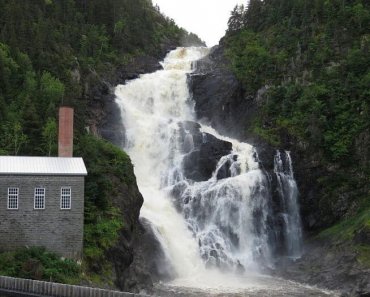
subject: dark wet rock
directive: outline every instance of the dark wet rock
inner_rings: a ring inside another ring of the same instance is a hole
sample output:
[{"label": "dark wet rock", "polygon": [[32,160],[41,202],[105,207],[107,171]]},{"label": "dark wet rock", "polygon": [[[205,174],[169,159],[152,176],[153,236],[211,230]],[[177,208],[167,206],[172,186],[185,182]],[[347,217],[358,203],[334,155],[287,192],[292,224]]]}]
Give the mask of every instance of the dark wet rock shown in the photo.
[{"label": "dark wet rock", "polygon": [[366,268],[358,261],[358,255],[355,251],[351,242],[345,243],[339,243],[329,240],[314,240],[306,244],[306,251],[302,258],[294,260],[290,259],[281,259],[277,266],[275,273],[286,278],[294,280],[302,283],[306,283],[327,289],[340,291],[342,295],[347,297],[370,296],[370,267]]},{"label": "dark wet rock", "polygon": [[150,287],[153,279],[147,277],[146,266],[140,267],[140,265],[135,265],[135,273],[128,277],[134,267],[132,265],[140,255],[137,254],[138,250],[136,246],[139,238],[146,238],[146,242],[150,242],[150,236],[145,237],[145,229],[139,222],[139,217],[140,209],[143,203],[143,198],[139,191],[136,183],[127,184],[120,182],[117,177],[109,176],[115,188],[117,194],[111,197],[111,202],[113,206],[120,210],[125,221],[123,227],[120,231],[119,237],[117,243],[107,252],[106,257],[112,264],[114,272],[114,281],[116,286],[123,290],[133,289],[139,281],[143,281],[141,288],[147,285]]},{"label": "dark wet rock", "polygon": [[116,258],[115,268],[117,276],[117,285],[121,290],[133,292],[139,292],[143,290],[151,292],[150,291],[155,282],[170,280],[175,274],[168,259],[166,257],[158,240],[154,234],[151,224],[147,220],[141,219],[140,223],[135,226],[136,229],[130,241],[131,248],[134,252],[128,262],[122,262],[122,255]]},{"label": "dark wet rock", "polygon": [[178,124],[179,126],[179,141],[181,145],[182,143],[182,148],[184,153],[190,152],[189,148],[186,148],[187,143],[186,142],[187,135],[192,137],[193,147],[192,149],[197,148],[199,148],[203,142],[203,135],[200,131],[201,125],[198,123],[190,121],[183,121]]},{"label": "dark wet rock", "polygon": [[370,226],[366,226],[368,225],[365,226],[356,232],[355,237],[354,235],[354,240],[356,244],[365,245],[369,245],[370,247]]},{"label": "dark wet rock", "polygon": [[188,186],[188,184],[186,181],[183,181],[176,183],[172,188],[170,192],[171,193],[172,201],[178,211],[181,212],[183,208],[183,204],[185,204],[189,203],[189,201],[190,197],[187,197],[183,198],[183,195]]},{"label": "dark wet rock", "polygon": [[230,168],[231,164],[231,163],[229,160],[225,162],[218,171],[216,176],[217,180],[223,179],[227,178],[231,176]]},{"label": "dark wet rock", "polygon": [[221,140],[210,134],[199,131],[201,127],[199,123],[188,121],[183,122],[179,123],[179,142],[183,152],[188,154],[184,156],[183,163],[183,168],[185,177],[194,181],[205,181],[212,177],[212,173],[214,172],[219,161],[222,157],[229,154],[232,149],[232,144],[229,142]]},{"label": "dark wet rock", "polygon": [[116,79],[114,85],[122,84],[128,80],[137,79],[140,75],[153,72],[162,69],[162,67],[159,62],[158,58],[150,56],[139,56],[135,58],[127,65],[122,66],[117,69],[116,74]]},{"label": "dark wet rock", "polygon": [[215,170],[219,160],[224,156],[230,153],[232,149],[232,145],[230,142],[224,141],[218,139],[212,135],[204,133],[203,138],[203,143],[201,143],[199,147],[195,147],[193,151],[186,155],[183,160],[183,168],[185,177],[192,180],[197,181],[203,181],[207,180],[212,177],[212,174]]},{"label": "dark wet rock", "polygon": [[211,51],[209,55],[196,63],[196,71],[189,75],[189,80],[190,88],[195,105],[195,109],[197,118],[209,123],[213,127],[223,134],[237,138],[246,138],[248,135],[248,131],[239,127],[245,126],[246,119],[253,118],[249,116],[256,112],[256,106],[254,98],[245,96],[245,93],[238,81],[230,70],[227,62],[224,56],[223,47],[216,46]]}]

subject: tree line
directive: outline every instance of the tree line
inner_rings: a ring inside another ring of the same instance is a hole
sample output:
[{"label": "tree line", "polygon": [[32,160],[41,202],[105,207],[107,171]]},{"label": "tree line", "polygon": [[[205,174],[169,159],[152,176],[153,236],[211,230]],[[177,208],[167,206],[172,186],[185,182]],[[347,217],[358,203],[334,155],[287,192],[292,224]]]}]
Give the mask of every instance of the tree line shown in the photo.
[{"label": "tree line", "polygon": [[370,157],[370,1],[361,0],[250,0],[248,4],[235,7],[230,17],[228,30],[223,42],[232,70],[242,85],[246,96],[256,96],[258,90],[263,90],[263,98],[251,129],[258,135],[277,147],[293,143],[302,153],[302,157],[313,160],[323,168],[335,168],[316,182],[322,189],[320,200],[322,210],[328,217],[333,218],[332,208],[345,193],[350,193],[349,205],[354,205],[354,209],[369,207]]}]

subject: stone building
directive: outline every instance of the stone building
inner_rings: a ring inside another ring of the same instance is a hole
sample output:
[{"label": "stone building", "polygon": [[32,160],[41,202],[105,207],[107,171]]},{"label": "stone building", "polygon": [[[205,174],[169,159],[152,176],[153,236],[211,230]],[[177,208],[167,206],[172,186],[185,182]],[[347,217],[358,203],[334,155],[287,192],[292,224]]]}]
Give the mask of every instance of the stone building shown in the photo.
[{"label": "stone building", "polygon": [[88,174],[82,158],[72,158],[73,145],[71,138],[73,139],[73,110],[66,108],[60,110],[59,123],[59,157],[34,157],[0,156],[0,250],[4,251],[27,246],[43,246],[47,249],[67,258],[80,259],[82,255],[83,241],[84,201],[84,178]]}]

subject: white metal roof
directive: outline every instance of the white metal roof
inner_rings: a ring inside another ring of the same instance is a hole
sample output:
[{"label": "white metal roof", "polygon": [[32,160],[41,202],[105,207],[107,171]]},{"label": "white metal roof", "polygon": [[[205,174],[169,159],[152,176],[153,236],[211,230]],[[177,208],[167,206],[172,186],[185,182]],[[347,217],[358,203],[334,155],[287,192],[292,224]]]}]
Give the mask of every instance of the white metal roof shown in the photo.
[{"label": "white metal roof", "polygon": [[82,158],[53,157],[35,157],[13,156],[0,156],[0,175],[12,174],[17,175],[87,175],[87,171],[84,162]]}]

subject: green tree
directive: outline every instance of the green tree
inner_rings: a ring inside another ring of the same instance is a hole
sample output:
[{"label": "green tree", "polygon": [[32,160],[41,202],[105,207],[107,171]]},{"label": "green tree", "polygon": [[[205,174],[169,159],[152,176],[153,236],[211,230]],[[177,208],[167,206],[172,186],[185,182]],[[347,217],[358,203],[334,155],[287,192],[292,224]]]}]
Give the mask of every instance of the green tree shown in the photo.
[{"label": "green tree", "polygon": [[9,153],[17,156],[23,146],[28,142],[28,138],[23,132],[22,126],[21,125],[19,121],[14,121],[16,122],[9,122],[5,124],[4,125],[2,130],[3,134],[2,143],[3,148]]},{"label": "green tree", "polygon": [[44,71],[40,79],[40,98],[41,104],[40,108],[45,111],[47,117],[55,116],[56,106],[61,103],[64,95],[65,90],[65,86],[59,79],[54,77],[51,73]]},{"label": "green tree", "polygon": [[231,15],[228,21],[228,32],[232,32],[237,31],[243,28],[244,24],[244,5],[236,5],[233,10],[232,9]]},{"label": "green tree", "polygon": [[33,153],[34,154],[39,154],[40,149],[41,137],[41,130],[42,126],[40,120],[40,111],[37,110],[34,103],[29,96],[23,102],[23,106],[21,112],[21,118],[23,125],[23,130],[29,139],[25,148],[25,153],[29,154]]},{"label": "green tree", "polygon": [[53,155],[51,154],[56,154],[57,148],[57,124],[54,118],[48,118],[48,119],[46,123],[43,128],[42,134],[43,146],[43,153],[49,156]]}]

